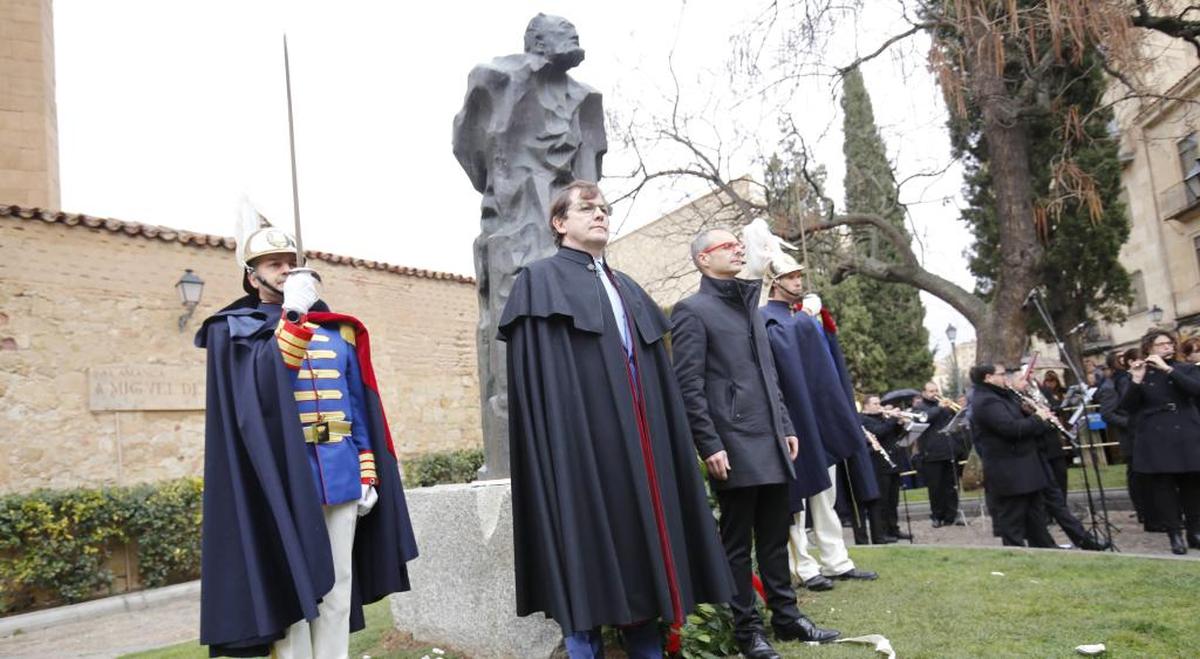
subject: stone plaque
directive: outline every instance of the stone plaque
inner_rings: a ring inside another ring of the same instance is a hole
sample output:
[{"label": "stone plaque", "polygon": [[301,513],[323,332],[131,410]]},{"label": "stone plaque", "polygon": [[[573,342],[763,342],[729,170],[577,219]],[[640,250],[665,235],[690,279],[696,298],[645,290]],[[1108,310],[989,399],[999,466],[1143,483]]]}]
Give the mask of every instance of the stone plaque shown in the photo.
[{"label": "stone plaque", "polygon": [[200,410],[205,408],[205,368],[203,364],[178,365],[118,365],[88,368],[89,410],[94,411],[179,410]]}]

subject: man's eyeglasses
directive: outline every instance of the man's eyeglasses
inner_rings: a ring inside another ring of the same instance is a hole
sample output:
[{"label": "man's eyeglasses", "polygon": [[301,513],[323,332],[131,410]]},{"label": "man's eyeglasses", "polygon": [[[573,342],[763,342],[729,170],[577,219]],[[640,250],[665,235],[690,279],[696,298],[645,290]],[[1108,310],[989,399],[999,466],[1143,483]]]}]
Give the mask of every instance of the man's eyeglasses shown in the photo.
[{"label": "man's eyeglasses", "polygon": [[588,215],[592,215],[598,208],[605,216],[611,216],[611,209],[607,205],[603,205],[584,203],[577,206],[572,207],[572,210]]},{"label": "man's eyeglasses", "polygon": [[1167,340],[1165,341],[1156,341],[1152,343],[1152,347],[1161,347],[1168,346],[1172,347],[1175,345],[1174,341]]},{"label": "man's eyeglasses", "polygon": [[729,241],[711,246],[701,251],[700,254],[708,254],[715,251],[726,250],[734,251],[735,250],[743,247],[742,242],[734,240],[736,241]]}]

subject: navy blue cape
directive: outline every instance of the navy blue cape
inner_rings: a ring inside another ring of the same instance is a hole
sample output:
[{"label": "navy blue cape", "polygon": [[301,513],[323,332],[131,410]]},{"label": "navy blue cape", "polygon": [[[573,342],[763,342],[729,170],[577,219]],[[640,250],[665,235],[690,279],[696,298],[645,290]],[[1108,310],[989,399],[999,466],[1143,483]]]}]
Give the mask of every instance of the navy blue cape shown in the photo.
[{"label": "navy blue cape", "polygon": [[[280,357],[274,334],[280,312],[257,309],[258,299],[247,295],[206,320],[196,335],[196,345],[208,351],[201,579],[201,644],[209,646],[211,656],[265,656],[293,622],[316,619],[318,603],[335,583],[329,540],[306,451],[289,373]],[[351,631],[364,628],[362,605],[410,588],[405,563],[417,554],[397,466],[376,388],[365,386],[368,423],[379,479],[379,500],[371,513],[358,519],[354,550]],[[364,345],[357,347],[364,374],[372,372]],[[343,315],[337,320],[362,325]]]},{"label": "navy blue cape", "polygon": [[808,315],[793,315],[787,304],[772,300],[761,309],[768,331],[784,398],[797,432],[811,434],[819,439],[820,453],[804,435],[799,435],[801,448],[795,463],[797,477],[791,488],[792,510],[802,510],[803,500],[830,487],[828,467],[846,461],[850,473],[856,501],[861,503],[878,498],[878,489],[870,462],[870,452],[853,401],[853,392],[835,332],[822,332]]}]

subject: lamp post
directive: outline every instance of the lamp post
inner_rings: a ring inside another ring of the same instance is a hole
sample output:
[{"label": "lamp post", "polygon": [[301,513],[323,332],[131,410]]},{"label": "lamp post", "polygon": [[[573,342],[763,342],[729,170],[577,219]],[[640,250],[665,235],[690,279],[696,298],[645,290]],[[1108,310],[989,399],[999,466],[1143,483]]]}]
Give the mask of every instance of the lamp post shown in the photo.
[{"label": "lamp post", "polygon": [[204,283],[191,269],[187,269],[175,285],[180,297],[181,302],[186,309],[185,313],[180,316],[178,320],[179,331],[183,332],[189,319],[193,314],[201,299]]},{"label": "lamp post", "polygon": [[952,324],[948,324],[945,334],[950,344],[951,349],[952,375],[951,384],[955,398],[959,395],[960,383],[959,369],[958,368],[955,342],[957,334],[957,330]]},{"label": "lamp post", "polygon": [[1151,321],[1154,325],[1158,325],[1162,321],[1164,312],[1156,303],[1149,311]]}]

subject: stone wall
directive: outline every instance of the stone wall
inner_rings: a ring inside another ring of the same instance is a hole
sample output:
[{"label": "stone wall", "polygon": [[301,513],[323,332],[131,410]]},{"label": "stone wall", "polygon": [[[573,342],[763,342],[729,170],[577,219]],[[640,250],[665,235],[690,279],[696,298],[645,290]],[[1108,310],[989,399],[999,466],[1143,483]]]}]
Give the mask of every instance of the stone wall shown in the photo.
[{"label": "stone wall", "polygon": [[53,23],[51,0],[3,0],[0,4],[0,201],[27,206],[49,208],[59,208],[59,189],[55,92]]},{"label": "stone wall", "polygon": [[[691,260],[690,243],[699,231],[706,228],[728,228],[735,229],[753,218],[744,218],[728,196],[720,193],[710,193],[612,241],[605,254],[613,267],[627,274],[640,284],[659,305],[665,308],[672,306],[680,299],[698,290],[700,275]],[[739,195],[757,201],[755,194],[760,188],[751,184],[747,179],[737,179],[732,184]]]},{"label": "stone wall", "polygon": [[[1132,231],[1120,253],[1120,261],[1131,274],[1139,273],[1145,289],[1145,305],[1132,307],[1125,323],[1100,327],[1105,340],[1100,345],[1121,348],[1132,346],[1147,330],[1155,326],[1149,310],[1156,306],[1164,310],[1160,325],[1171,328],[1181,323],[1194,325],[1200,312],[1200,205],[1186,196],[1184,179],[1191,167],[1181,161],[1180,143],[1191,134],[1200,137],[1200,113],[1195,102],[1200,96],[1200,61],[1190,44],[1155,33],[1144,34],[1142,48],[1155,65],[1142,74],[1149,89],[1165,97],[1147,96],[1115,105],[1123,167],[1122,178]],[[1125,92],[1122,86],[1113,84],[1109,97]]]},{"label": "stone wall", "polygon": [[[203,381],[205,355],[191,343],[201,320],[243,294],[232,249],[215,236],[182,243],[172,231],[113,221],[91,228],[82,223],[72,226],[43,213],[28,220],[0,207],[0,428],[0,494],[38,488],[133,483],[202,474],[204,413],[202,409],[94,411],[89,407],[89,369],[104,367],[153,367],[168,374],[176,387]],[[400,458],[436,451],[481,446],[474,339],[477,310],[473,283],[467,278],[420,272],[396,273],[372,265],[314,259],[310,264],[324,275],[325,298],[333,309],[359,316],[370,329],[375,368]],[[188,267],[206,282],[201,303],[183,333],[176,324],[183,309],[174,286]],[[145,401],[146,390],[115,394]]]}]

